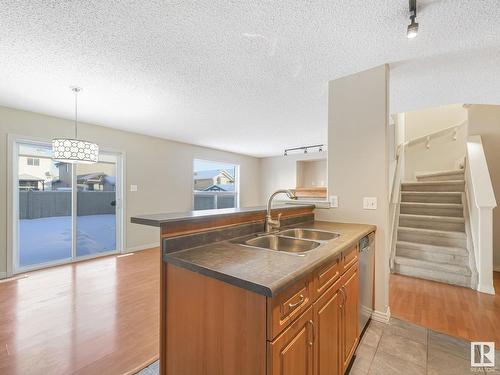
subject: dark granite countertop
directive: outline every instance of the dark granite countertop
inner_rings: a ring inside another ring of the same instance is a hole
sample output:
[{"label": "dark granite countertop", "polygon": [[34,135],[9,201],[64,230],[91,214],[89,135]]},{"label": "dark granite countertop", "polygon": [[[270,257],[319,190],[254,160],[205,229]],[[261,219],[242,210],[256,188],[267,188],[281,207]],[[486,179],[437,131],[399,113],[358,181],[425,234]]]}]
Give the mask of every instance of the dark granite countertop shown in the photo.
[{"label": "dark granite countertop", "polygon": [[[178,213],[165,213],[142,215],[131,217],[131,222],[133,223],[158,227],[165,223],[200,219],[203,218],[209,218],[234,214],[242,214],[262,212],[266,211],[266,206],[254,206],[256,207],[235,208],[204,210],[182,212]],[[314,205],[308,204],[301,205],[295,204],[283,204],[279,205],[273,205],[273,210],[280,209],[280,210],[295,209],[298,207],[314,207]]]},{"label": "dark granite countertop", "polygon": [[275,251],[249,247],[233,243],[229,241],[223,241],[166,254],[164,256],[165,261],[172,264],[270,297],[275,295],[297,280],[313,271],[317,267],[335,257],[342,251],[357,243],[364,236],[376,230],[375,225],[338,223],[315,221],[291,226],[293,227],[312,228],[326,230],[339,233],[340,237],[322,244],[321,246],[301,256]]}]

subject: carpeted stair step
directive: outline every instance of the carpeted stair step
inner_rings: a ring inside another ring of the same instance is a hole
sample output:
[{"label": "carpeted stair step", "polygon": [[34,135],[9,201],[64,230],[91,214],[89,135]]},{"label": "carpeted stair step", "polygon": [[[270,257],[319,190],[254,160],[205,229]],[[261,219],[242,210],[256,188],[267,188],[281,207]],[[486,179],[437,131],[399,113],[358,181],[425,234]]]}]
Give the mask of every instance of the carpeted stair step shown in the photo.
[{"label": "carpeted stair step", "polygon": [[408,257],[409,258],[434,262],[445,263],[468,266],[469,262],[469,259],[467,250],[462,248],[448,247],[443,247],[417,243],[398,241],[396,244],[396,256]]},{"label": "carpeted stair step", "polygon": [[467,248],[466,234],[463,232],[445,231],[408,227],[398,227],[398,241],[402,241],[439,246],[446,246],[462,248]]},{"label": "carpeted stair step", "polygon": [[438,216],[459,217],[463,217],[463,204],[439,203],[431,203],[409,202],[402,202],[400,206],[400,213],[403,214],[417,215]]},{"label": "carpeted stair step", "polygon": [[427,203],[441,203],[462,204],[462,192],[429,192],[405,191],[401,191],[401,201],[404,202]]},{"label": "carpeted stair step", "polygon": [[462,168],[457,170],[451,170],[434,172],[426,173],[418,173],[416,176],[417,181],[441,181],[460,180],[464,180],[464,171]]},{"label": "carpeted stair step", "polygon": [[471,273],[469,268],[465,266],[453,265],[414,259],[400,256],[396,256],[395,261],[394,272],[404,275],[431,280],[467,287],[471,287]]},{"label": "carpeted stair step", "polygon": [[431,229],[446,231],[465,232],[465,219],[462,217],[438,216],[425,215],[405,214],[400,214],[399,221],[399,226],[404,227]]},{"label": "carpeted stair step", "polygon": [[402,183],[401,190],[404,191],[416,191],[439,192],[464,192],[465,186],[465,181],[461,180],[454,180],[452,181],[437,181],[415,182],[406,182]]}]

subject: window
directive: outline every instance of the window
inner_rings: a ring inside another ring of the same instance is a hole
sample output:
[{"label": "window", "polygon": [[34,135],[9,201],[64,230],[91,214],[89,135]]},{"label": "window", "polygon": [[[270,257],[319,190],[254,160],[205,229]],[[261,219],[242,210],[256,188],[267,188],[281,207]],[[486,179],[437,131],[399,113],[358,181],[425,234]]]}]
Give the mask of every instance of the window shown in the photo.
[{"label": "window", "polygon": [[193,163],[193,206],[194,210],[218,209],[225,208],[233,208],[239,206],[238,188],[239,184],[238,178],[239,166],[225,163],[195,159]]},{"label": "window", "polygon": [[27,158],[27,165],[34,166],[40,166],[40,159],[38,158]]}]

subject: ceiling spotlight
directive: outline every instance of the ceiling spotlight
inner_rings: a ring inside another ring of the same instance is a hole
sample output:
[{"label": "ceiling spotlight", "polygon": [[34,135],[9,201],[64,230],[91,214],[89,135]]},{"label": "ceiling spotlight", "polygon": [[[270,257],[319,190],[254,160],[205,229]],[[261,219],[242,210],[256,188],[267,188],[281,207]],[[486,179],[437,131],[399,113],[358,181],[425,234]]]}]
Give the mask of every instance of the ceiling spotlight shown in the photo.
[{"label": "ceiling spotlight", "polygon": [[414,20],[416,20],[417,12],[417,7],[416,0],[409,0],[410,21],[411,21],[410,25],[408,25],[407,30],[407,37],[408,39],[412,39],[416,37],[418,33],[419,24]]},{"label": "ceiling spotlight", "polygon": [[284,153],[284,156],[287,156],[288,154],[288,152],[286,150]]},{"label": "ceiling spotlight", "polygon": [[319,147],[318,151],[321,152],[323,151],[322,147]]},{"label": "ceiling spotlight", "polygon": [[304,148],[304,154],[307,154],[308,152],[307,148]]}]

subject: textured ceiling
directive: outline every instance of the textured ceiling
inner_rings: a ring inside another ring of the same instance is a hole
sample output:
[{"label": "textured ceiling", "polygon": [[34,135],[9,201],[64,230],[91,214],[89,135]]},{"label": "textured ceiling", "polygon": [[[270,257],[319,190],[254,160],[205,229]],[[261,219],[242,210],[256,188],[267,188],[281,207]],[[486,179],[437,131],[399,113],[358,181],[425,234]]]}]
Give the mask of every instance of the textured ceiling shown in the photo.
[{"label": "textured ceiling", "polygon": [[327,136],[327,81],[385,63],[391,63],[391,110],[395,112],[435,105],[463,102],[500,103],[500,8],[497,0],[419,0],[420,35],[409,41],[404,34],[408,20],[408,0],[248,1],[110,1],[0,0],[0,105],[9,106],[69,118],[73,113],[70,85],[82,86],[80,113],[82,121],[257,156],[280,154],[284,148],[325,142]]}]

